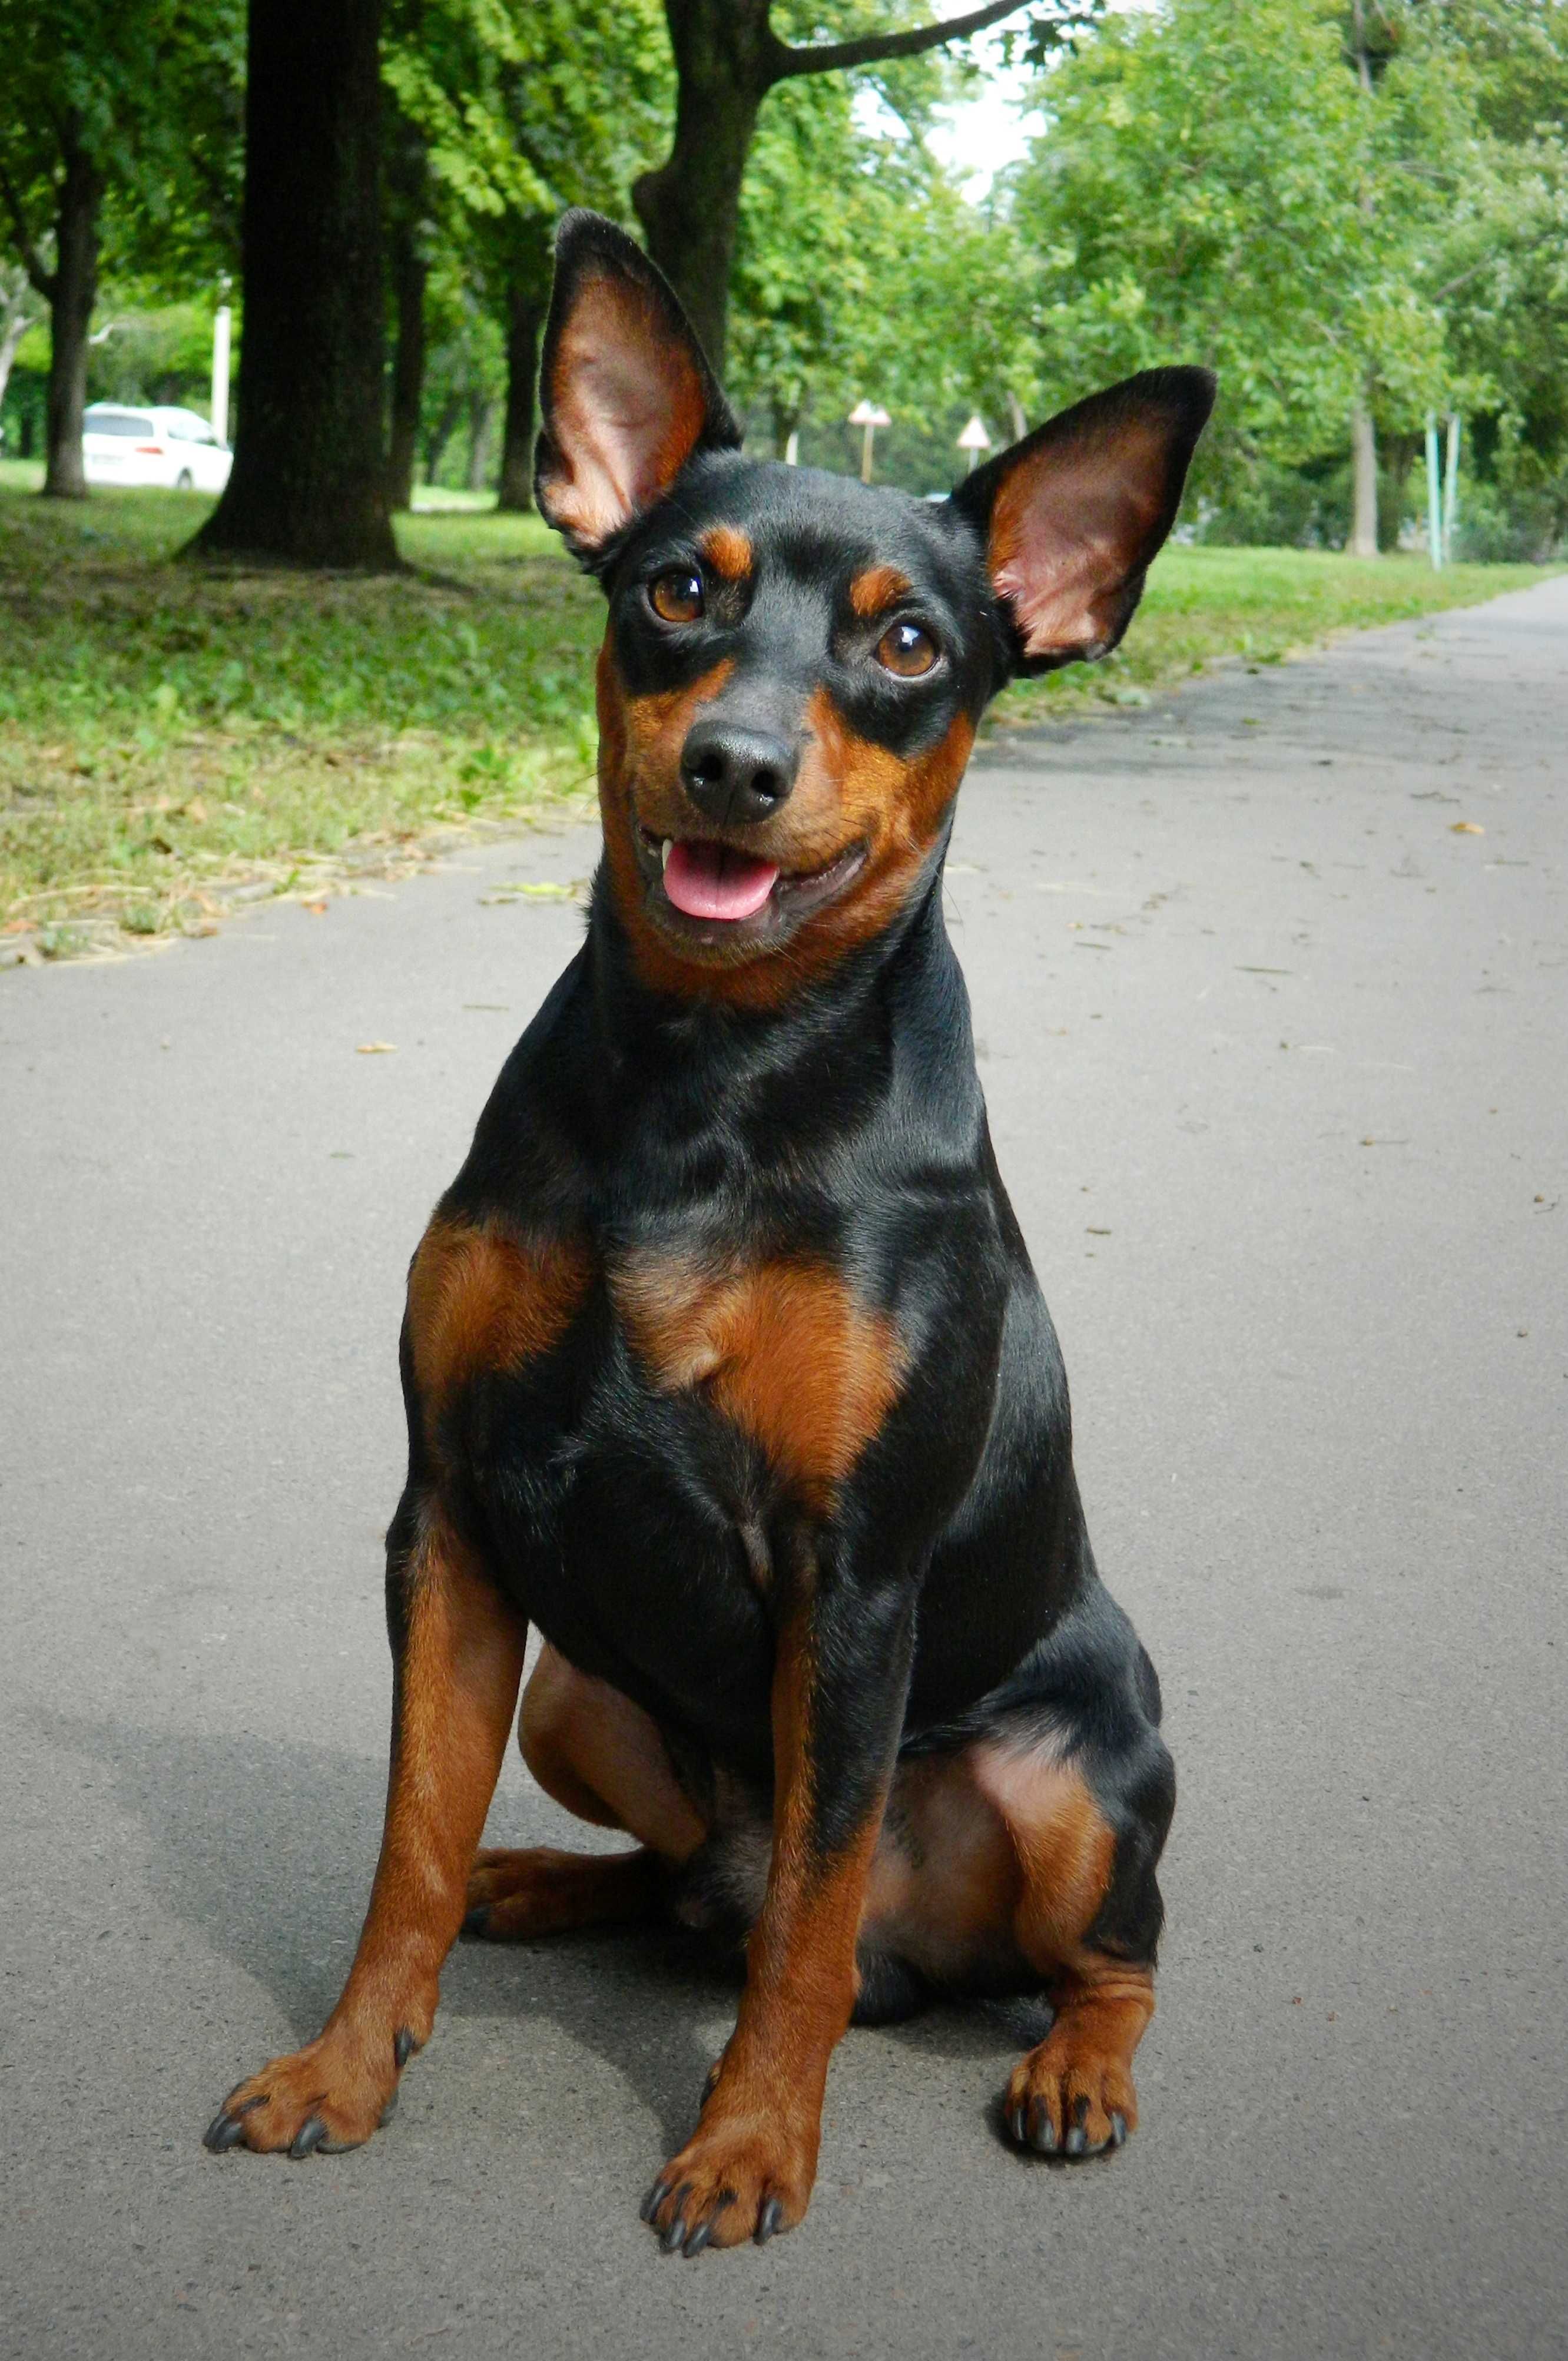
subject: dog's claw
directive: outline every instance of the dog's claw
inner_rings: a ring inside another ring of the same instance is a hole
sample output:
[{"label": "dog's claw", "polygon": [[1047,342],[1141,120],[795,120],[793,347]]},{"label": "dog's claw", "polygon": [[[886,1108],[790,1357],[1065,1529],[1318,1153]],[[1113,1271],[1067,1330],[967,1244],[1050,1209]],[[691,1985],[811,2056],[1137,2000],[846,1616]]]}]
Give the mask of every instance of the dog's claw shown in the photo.
[{"label": "dog's claw", "polygon": [[394,2041],[394,2060],[397,2068],[400,2072],[417,2046],[411,2031],[406,2026],[397,2032]]},{"label": "dog's claw", "polygon": [[782,2224],[783,2207],[778,2198],[770,2198],[762,2208],[755,2233],[755,2241],[759,2246],[763,2245],[776,2233]]},{"label": "dog's claw", "polygon": [[327,2136],[327,2125],[320,2115],[312,2115],[302,2126],[289,2150],[291,2158],[297,2160],[310,2156],[322,2147]]},{"label": "dog's claw", "polygon": [[460,1938],[466,1939],[482,1938],[488,1927],[490,1912],[489,1904],[478,1903],[467,1911],[463,1920],[459,1930]]},{"label": "dog's claw", "polygon": [[378,2122],[378,2128],[384,2128],[389,2124],[397,2111],[399,2093],[395,2088],[386,2102]]},{"label": "dog's claw", "polygon": [[651,2224],[668,2192],[668,2184],[661,2180],[654,2184],[645,2196],[640,2208],[640,2217],[645,2223]]},{"label": "dog's claw", "polygon": [[1124,2116],[1119,2112],[1113,2111],[1111,2115],[1111,2139],[1110,2144],[1113,2148],[1119,2148],[1124,2144],[1127,2136],[1127,2128]]},{"label": "dog's claw", "polygon": [[203,2136],[203,2146],[214,2154],[225,2152],[239,2144],[243,2136],[242,2117],[263,2103],[260,2095],[235,2106],[234,2103],[243,2084],[236,2086]]},{"label": "dog's claw", "polygon": [[1032,2103],[1029,2112],[1028,2139],[1031,2146],[1038,2152],[1047,2155],[1058,2153],[1058,2142],[1057,2130],[1042,2101],[1036,2098]]},{"label": "dog's claw", "polygon": [[1086,2135],[1082,2127],[1074,2125],[1068,2133],[1064,2145],[1064,2154],[1073,2158],[1082,2157],[1087,2151]]},{"label": "dog's claw", "polygon": [[686,2241],[684,2252],[687,2259],[694,2258],[707,2246],[710,2240],[712,2226],[711,2220],[705,2220],[696,2226]]}]

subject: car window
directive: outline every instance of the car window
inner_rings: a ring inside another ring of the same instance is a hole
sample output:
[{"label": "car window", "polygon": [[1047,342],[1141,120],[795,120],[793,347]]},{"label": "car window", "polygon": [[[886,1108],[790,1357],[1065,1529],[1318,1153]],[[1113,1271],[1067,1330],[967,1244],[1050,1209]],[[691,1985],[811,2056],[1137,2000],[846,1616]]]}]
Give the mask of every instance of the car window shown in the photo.
[{"label": "car window", "polygon": [[151,438],[156,431],[152,418],[122,412],[89,409],[84,412],[84,430],[91,434],[136,439]]},{"label": "car window", "polygon": [[214,440],[208,423],[196,413],[181,411],[170,412],[170,433],[175,439],[204,445],[209,444]]}]

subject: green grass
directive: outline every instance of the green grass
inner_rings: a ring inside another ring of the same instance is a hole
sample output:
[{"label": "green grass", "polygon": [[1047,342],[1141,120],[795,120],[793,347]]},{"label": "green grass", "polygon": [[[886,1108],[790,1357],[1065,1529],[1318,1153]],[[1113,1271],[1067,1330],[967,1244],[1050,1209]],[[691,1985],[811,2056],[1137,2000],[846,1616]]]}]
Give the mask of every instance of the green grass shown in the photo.
[{"label": "green grass", "polygon": [[[130,938],[211,929],[236,892],[315,894],[427,855],[433,832],[591,808],[593,659],[603,602],[536,521],[463,509],[406,517],[397,530],[411,571],[393,581],[221,571],[169,563],[207,509],[198,495],[106,491],[80,505],[32,499],[38,470],[0,461],[0,942],[36,957],[120,947]],[[1104,702],[1135,702],[1223,655],[1265,664],[1340,630],[1478,599],[1537,577],[1530,567],[1463,567],[1437,576],[1414,557],[1363,562],[1302,552],[1180,549],[1161,559],[1127,647],[1106,664],[1014,687],[997,708],[1003,726]]]}]

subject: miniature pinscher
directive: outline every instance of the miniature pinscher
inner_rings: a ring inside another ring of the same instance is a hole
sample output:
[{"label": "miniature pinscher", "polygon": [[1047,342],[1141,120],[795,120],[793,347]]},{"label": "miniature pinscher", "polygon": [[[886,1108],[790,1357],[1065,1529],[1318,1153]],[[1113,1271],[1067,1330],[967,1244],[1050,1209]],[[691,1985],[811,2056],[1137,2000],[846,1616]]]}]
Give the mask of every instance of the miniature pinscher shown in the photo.
[{"label": "miniature pinscher", "polygon": [[[394,1718],[384,1839],[362,1937],[342,1996],[320,2037],[238,2085],[207,2134],[208,2147],[308,2154],[361,2144],[389,2117],[401,2069],[433,2032],[443,1960],[458,1932],[501,1942],[669,1914],[744,1945],[744,1993],[689,2141],[660,2171],[641,2210],[666,2249],[693,2255],[795,2226],[811,2198],[829,2057],[850,2022],[889,2022],[935,1993],[1046,1994],[1052,2029],[1012,2071],[1003,2121],[1020,2148],[1071,2160],[1115,2149],[1137,2121],[1131,2059],[1153,2011],[1158,1860],[1175,1801],[1154,1667],[1097,1575],[1074,1477],[1064,1364],[989,1137],[963,981],[943,922],[943,865],[959,785],[986,703],[1006,681],[1114,649],[1172,522],[1214,384],[1200,368],[1153,369],[1064,412],[970,476],[943,504],[741,455],[741,432],[668,285],[622,232],[582,211],[563,221],[542,371],[537,501],[608,598],[598,681],[603,847],[585,941],[506,1062],[464,1164],[412,1257],[400,1351],[410,1467],[387,1543]],[[521,1750],[543,1789],[581,1818],[637,1840],[613,1851],[477,1850],[517,1704],[531,1623],[545,1642],[521,1703]]]}]

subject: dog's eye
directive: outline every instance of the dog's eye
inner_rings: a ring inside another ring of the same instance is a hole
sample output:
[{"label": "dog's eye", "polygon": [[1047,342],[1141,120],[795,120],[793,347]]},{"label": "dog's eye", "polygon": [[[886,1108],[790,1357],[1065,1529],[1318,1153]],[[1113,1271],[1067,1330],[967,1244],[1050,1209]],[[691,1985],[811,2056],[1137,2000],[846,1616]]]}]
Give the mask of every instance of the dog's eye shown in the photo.
[{"label": "dog's eye", "polygon": [[655,613],[664,621],[675,624],[690,623],[701,618],[705,610],[704,585],[700,575],[692,567],[675,566],[660,573],[648,586],[648,599]]},{"label": "dog's eye", "polygon": [[894,623],[883,634],[875,650],[876,660],[886,669],[902,677],[915,677],[927,673],[937,661],[938,650],[933,636],[918,624],[907,621]]}]

